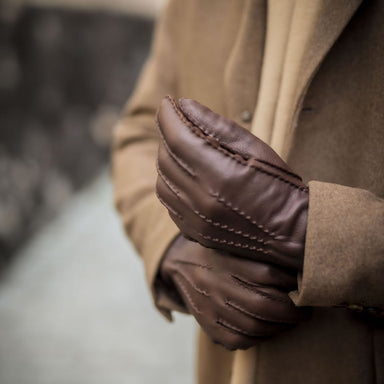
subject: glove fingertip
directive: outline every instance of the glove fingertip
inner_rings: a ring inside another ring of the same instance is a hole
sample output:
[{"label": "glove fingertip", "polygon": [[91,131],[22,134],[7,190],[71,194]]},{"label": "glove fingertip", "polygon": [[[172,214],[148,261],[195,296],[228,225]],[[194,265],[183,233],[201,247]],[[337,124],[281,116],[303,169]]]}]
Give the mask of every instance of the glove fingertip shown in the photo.
[{"label": "glove fingertip", "polygon": [[186,98],[179,98],[178,103],[180,108],[183,113],[189,120],[198,125],[199,124],[200,116],[199,116],[201,112],[204,107],[199,103],[196,101],[192,99]]}]

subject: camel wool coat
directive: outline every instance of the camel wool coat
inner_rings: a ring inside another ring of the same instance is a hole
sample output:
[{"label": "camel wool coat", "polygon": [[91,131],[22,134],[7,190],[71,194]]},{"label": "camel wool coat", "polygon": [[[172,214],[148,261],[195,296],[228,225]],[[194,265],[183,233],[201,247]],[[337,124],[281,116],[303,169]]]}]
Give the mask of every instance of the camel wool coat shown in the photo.
[{"label": "camel wool coat", "polygon": [[[182,310],[165,290],[157,276],[160,260],[179,231],[155,196],[158,137],[154,121],[159,102],[167,94],[195,99],[244,126],[270,144],[309,185],[309,208],[303,273],[298,276],[298,290],[289,294],[296,305],[314,307],[311,318],[289,331],[262,342],[250,350],[230,352],[212,343],[204,333],[200,331],[198,349],[198,380],[200,384],[341,383],[384,383],[384,158],[384,0],[293,0],[292,26],[286,40],[283,74],[279,81],[278,98],[269,93],[265,63],[281,57],[282,53],[269,41],[269,31],[279,31],[279,16],[269,20],[269,12],[279,0],[170,0],[157,25],[151,52],[135,90],[115,131],[113,154],[113,178],[115,189],[115,201],[127,233],[144,261],[147,279],[156,306],[166,317],[171,318],[171,310]],[[251,118],[256,110],[257,118]]]}]

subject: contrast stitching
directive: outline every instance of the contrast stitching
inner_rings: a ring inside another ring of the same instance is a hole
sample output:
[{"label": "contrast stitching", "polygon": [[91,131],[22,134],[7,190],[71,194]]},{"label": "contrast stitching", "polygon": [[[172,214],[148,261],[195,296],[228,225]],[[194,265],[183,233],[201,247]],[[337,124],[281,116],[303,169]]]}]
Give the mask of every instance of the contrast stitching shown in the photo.
[{"label": "contrast stitching", "polygon": [[192,307],[196,313],[200,314],[202,313],[197,307],[188,291],[186,287],[179,277],[175,275],[174,278],[178,283],[183,293],[186,297],[189,303]]},{"label": "contrast stitching", "polygon": [[[220,140],[215,133],[211,132],[208,126],[204,123],[198,120],[195,114],[190,112],[188,115],[188,120],[189,120],[195,125],[201,129],[206,135],[212,137],[218,141],[220,141]],[[298,175],[293,172],[289,171],[278,166],[263,160],[253,157],[248,157],[265,164],[283,172],[302,181],[302,178]],[[247,158],[243,155],[237,153],[237,155],[241,156],[244,160],[245,161],[247,161]],[[181,107],[183,103],[183,101],[182,100],[180,103]]]},{"label": "contrast stitching", "polygon": [[158,128],[160,136],[164,145],[164,146],[168,153],[175,161],[179,167],[191,177],[195,178],[196,175],[194,171],[182,160],[171,150],[167,143],[160,126],[158,118],[156,120],[156,124]]},{"label": "contrast stitching", "polygon": [[[267,161],[260,159],[259,159],[252,157],[252,159],[267,165],[271,167],[281,171],[287,174],[288,175],[298,179],[298,180],[302,182],[302,177],[294,173],[276,165],[272,164]],[[306,187],[297,187],[300,188],[308,188]]]},{"label": "contrast stitching", "polygon": [[194,284],[192,280],[188,277],[187,276],[187,275],[180,271],[177,271],[177,273],[181,275],[190,285],[195,291],[204,296],[209,297],[210,297],[210,294],[206,291],[200,288]]},{"label": "contrast stitching", "polygon": [[257,222],[249,215],[248,215],[238,207],[234,207],[231,203],[227,201],[217,193],[209,193],[212,197],[216,198],[217,201],[225,206],[231,210],[244,218],[248,221],[266,234],[271,237],[275,240],[279,239],[278,238],[274,232],[271,232],[266,228],[262,225]]},{"label": "contrast stitching", "polygon": [[228,232],[238,235],[247,239],[254,240],[262,244],[266,244],[264,240],[259,238],[259,237],[252,235],[248,233],[244,233],[244,232],[240,230],[236,230],[235,228],[229,227],[226,225],[208,218],[208,217],[196,210],[193,211],[197,215],[202,219],[209,224],[214,227],[218,227],[227,231]]},{"label": "contrast stitching", "polygon": [[295,322],[286,321],[267,317],[251,312],[247,310],[241,306],[229,300],[226,300],[225,303],[228,306],[242,313],[258,320],[266,321],[270,322],[286,324],[294,324]]},{"label": "contrast stitching", "polygon": [[173,193],[179,198],[180,193],[178,189],[175,186],[163,173],[160,169],[158,162],[157,160],[156,166],[158,174],[160,177]]},{"label": "contrast stitching", "polygon": [[212,142],[208,141],[206,136],[200,130],[200,134],[193,129],[193,127],[200,129],[198,126],[194,126],[191,122],[187,120],[184,116],[178,109],[175,103],[169,95],[168,97],[175,112],[186,125],[192,134],[199,138],[204,140],[206,143],[214,149],[224,154],[225,156],[230,157],[241,165],[246,166],[253,168],[274,178],[278,179],[294,188],[302,191],[308,194],[308,187],[299,186],[290,181],[285,179],[279,175],[273,173],[265,170],[253,164],[249,164],[247,160],[239,154],[234,154],[230,152],[222,146],[220,142],[216,142],[217,146],[214,146]]},{"label": "contrast stitching", "polygon": [[[201,213],[197,209],[192,211],[197,215],[203,220],[209,224],[214,227],[218,227],[230,233],[233,233],[247,239],[253,240],[257,242],[265,245],[266,243],[265,241],[257,236],[246,233],[240,230],[237,230],[234,228],[216,221],[214,221]],[[159,175],[164,182],[175,195],[180,199],[180,191],[176,187],[164,174],[160,169],[158,160],[156,164],[157,171]],[[269,234],[268,230],[264,229],[265,233]],[[263,228],[260,224],[257,226]]]},{"label": "contrast stitching", "polygon": [[233,241],[228,241],[224,239],[214,238],[208,235],[205,235],[201,233],[198,233],[198,235],[207,240],[212,241],[216,243],[229,245],[235,247],[244,249],[248,249],[252,251],[261,252],[267,255],[271,255],[269,251],[267,251],[262,248],[243,243],[238,242],[236,243]]},{"label": "contrast stitching", "polygon": [[176,211],[165,202],[159,195],[157,191],[156,190],[156,195],[158,199],[165,207],[165,208],[182,221],[183,221],[183,217]]},{"label": "contrast stitching", "polygon": [[[201,128],[205,134],[209,136],[214,138],[219,141],[219,138],[212,132],[210,132],[210,129],[203,123],[198,121],[196,116],[195,115],[190,113],[189,115],[188,113],[188,120],[189,120],[195,125]],[[182,107],[183,101],[180,102],[180,103]]]},{"label": "contrast stitching", "polygon": [[200,264],[189,261],[183,260],[177,260],[174,262],[181,264],[191,265],[194,266],[199,267],[205,269],[212,269],[212,266],[208,264]]}]

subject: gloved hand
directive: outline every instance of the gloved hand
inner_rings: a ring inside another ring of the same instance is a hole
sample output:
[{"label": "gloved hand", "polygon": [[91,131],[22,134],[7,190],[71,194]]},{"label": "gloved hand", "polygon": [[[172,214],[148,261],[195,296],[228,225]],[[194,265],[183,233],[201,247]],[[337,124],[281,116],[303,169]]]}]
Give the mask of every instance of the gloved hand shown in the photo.
[{"label": "gloved hand", "polygon": [[291,171],[287,165],[270,147],[241,126],[215,113],[193,100],[181,99],[178,106],[169,96],[162,101],[157,117],[161,140],[159,149],[157,191],[158,197],[168,209],[172,218],[186,237],[193,239],[205,246],[223,250],[255,260],[267,262],[298,271],[302,270],[308,206],[308,190],[301,178]]},{"label": "gloved hand", "polygon": [[295,307],[287,293],[297,285],[296,276],[288,273],[269,264],[256,262],[245,258],[240,258],[223,251],[206,248],[195,242],[191,242],[180,235],[172,244],[166,254],[160,266],[160,272],[161,280],[171,289],[176,289],[181,296],[188,310],[196,319],[206,333],[216,342],[231,350],[248,348],[256,344],[260,339],[277,333],[289,328],[307,316],[307,309]]}]

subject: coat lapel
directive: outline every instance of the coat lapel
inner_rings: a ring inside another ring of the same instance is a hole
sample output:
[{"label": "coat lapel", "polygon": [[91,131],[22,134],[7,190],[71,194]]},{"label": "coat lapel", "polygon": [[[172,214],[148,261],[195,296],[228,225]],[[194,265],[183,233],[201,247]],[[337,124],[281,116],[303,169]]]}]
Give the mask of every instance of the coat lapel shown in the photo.
[{"label": "coat lapel", "polygon": [[[303,99],[310,83],[321,63],[363,0],[296,0],[287,48],[280,93],[277,104],[275,118],[270,131],[270,144],[283,158],[287,156],[291,144],[298,113],[300,111]],[[231,384],[244,384],[256,381],[257,372],[255,370],[257,358],[257,348],[253,348],[247,351],[236,351]],[[257,135],[257,130],[261,128],[253,125],[251,131]],[[237,44],[241,44],[241,34],[239,34]]]},{"label": "coat lapel", "polygon": [[285,158],[288,154],[291,144],[298,114],[301,108],[303,99],[310,83],[321,63],[363,0],[296,0],[285,60],[281,87],[271,138],[271,146]]},{"label": "coat lapel", "polygon": [[245,0],[239,26],[237,35],[226,64],[224,75],[225,93],[224,98],[226,103],[227,115],[245,125],[240,117],[243,110],[252,111],[256,103],[259,85],[259,81],[263,55],[263,49],[265,37],[265,26],[266,0]]}]

